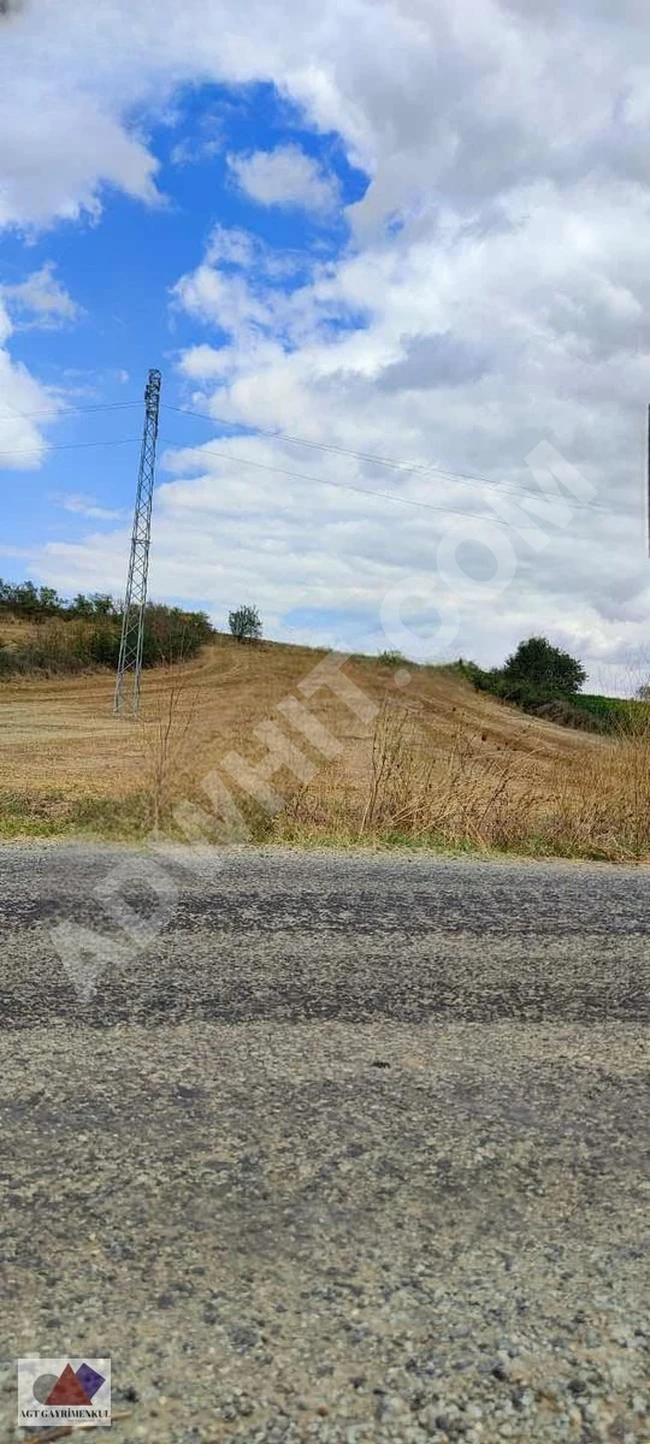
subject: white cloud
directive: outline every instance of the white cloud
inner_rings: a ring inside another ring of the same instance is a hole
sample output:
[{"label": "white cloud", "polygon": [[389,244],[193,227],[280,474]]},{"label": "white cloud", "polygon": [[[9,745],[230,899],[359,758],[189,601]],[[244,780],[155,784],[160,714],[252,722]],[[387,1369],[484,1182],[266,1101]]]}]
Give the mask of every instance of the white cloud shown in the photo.
[{"label": "white cloud", "polygon": [[110,183],[130,195],[151,203],[158,199],[154,181],[157,163],[138,138],[127,134],[117,119],[100,111],[94,97],[80,90],[65,96],[52,94],[48,85],[15,76],[5,77],[4,54],[0,55],[0,133],[2,137],[2,173],[0,177],[0,226],[44,226],[55,220],[76,220],[84,213],[96,220],[100,214],[99,187]]},{"label": "white cloud", "polygon": [[0,290],[0,469],[14,469],[29,470],[39,467],[47,451],[47,443],[40,428],[43,418],[55,419],[62,408],[60,400],[49,390],[38,383],[23,364],[12,360],[7,344],[11,338],[13,326]]},{"label": "white cloud", "polygon": [[265,206],[297,207],[316,212],[329,212],[338,200],[338,186],[335,178],[324,173],[315,160],[294,144],[286,144],[269,151],[260,150],[247,154],[230,154],[228,164],[240,187],[250,198]]},{"label": "white cloud", "polygon": [[184,351],[179,362],[179,368],[184,376],[191,380],[204,381],[208,379],[223,378],[228,372],[230,365],[230,354],[227,348],[219,350],[203,342]]},{"label": "white cloud", "polygon": [[[191,346],[181,358],[181,371],[195,387],[194,404],[216,416],[305,438],[314,448],[256,436],[219,438],[169,461],[182,479],[162,490],[180,540],[200,517],[204,587],[210,593],[206,538],[220,534],[252,583],[256,567],[240,554],[243,529],[251,529],[263,554],[256,590],[274,614],[298,605],[326,611],[334,602],[365,635],[395,577],[419,571],[435,576],[438,542],[457,512],[490,516],[490,489],[471,476],[503,480],[512,506],[534,482],[524,458],[546,435],[597,487],[595,505],[577,507],[567,531],[555,531],[539,556],[514,534],[518,572],[510,589],[486,611],[462,595],[463,626],[456,650],[497,662],[524,630],[551,631],[611,680],[635,648],[642,650],[650,595],[639,487],[639,442],[650,385],[650,284],[644,260],[650,241],[650,196],[629,181],[603,190],[592,180],[562,193],[550,182],[512,194],[503,223],[481,230],[453,217],[389,244],[381,239],[327,268],[315,266],[310,284],[275,287],[267,280],[258,304],[266,316],[252,324],[251,267],[207,266],[219,303],[216,317],[192,274],[178,287],[194,314],[226,331],[224,346]],[[319,449],[319,443],[454,470],[462,475],[396,469]],[[422,510],[321,486],[320,481],[397,493]],[[349,328],[349,316],[359,311],[367,318],[363,329]]]},{"label": "white cloud", "polygon": [[88,519],[110,521],[120,520],[123,514],[120,510],[105,508],[98,505],[94,498],[78,494],[64,494],[53,499],[66,511],[83,516]]},{"label": "white cloud", "polygon": [[43,433],[44,422],[55,420],[63,409],[63,403],[56,393],[39,383],[24,364],[13,360],[10,351],[11,338],[17,326],[21,329],[31,326],[47,328],[75,319],[79,312],[71,297],[55,277],[53,264],[47,263],[18,283],[0,285],[0,470],[11,469],[31,470],[40,467],[47,453],[48,445]]},{"label": "white cloud", "polygon": [[170,152],[170,160],[173,165],[183,167],[200,163],[213,158],[224,149],[223,120],[221,116],[209,114],[199,120],[198,130],[184,137],[173,146]]},{"label": "white cloud", "polygon": [[197,143],[186,137],[173,146],[170,155],[170,160],[173,165],[181,167],[198,164],[219,154],[222,148],[222,143],[218,140],[202,140]]},{"label": "white cloud", "polygon": [[37,271],[33,272],[22,282],[0,287],[5,303],[22,319],[22,325],[56,326],[77,319],[81,310],[56,278],[54,264],[48,261]]},{"label": "white cloud", "polygon": [[288,0],[279,8],[257,0],[245,7],[227,0],[220,7],[206,7],[205,1],[95,0],[27,0],[15,17],[3,22],[0,55],[0,132],[3,136],[0,223],[36,223],[98,210],[102,184],[109,183],[145,200],[155,200],[156,162],[132,116],[165,113],[181,85],[206,80],[236,85],[271,80],[319,129],[338,131],[349,152],[374,178],[367,196],[355,212],[359,225],[376,224],[405,206],[415,215],[448,202],[471,215],[479,205],[543,174],[563,187],[592,171],[604,179],[615,174],[644,185],[647,178],[646,103],[650,33],[640,22],[636,0],[621,0],[613,26],[610,4],[573,0],[561,7],[528,7],[496,0],[445,0],[434,6],[419,0],[331,0],[325,25],[321,1]]}]

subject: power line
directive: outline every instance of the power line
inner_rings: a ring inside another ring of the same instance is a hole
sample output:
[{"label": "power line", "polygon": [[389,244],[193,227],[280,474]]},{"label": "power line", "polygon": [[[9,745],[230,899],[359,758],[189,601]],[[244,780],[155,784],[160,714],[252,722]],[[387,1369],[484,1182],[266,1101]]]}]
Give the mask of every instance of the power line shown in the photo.
[{"label": "power line", "polygon": [[10,414],[0,414],[0,422],[8,422],[16,420],[29,420],[35,418],[46,418],[50,417],[54,420],[64,421],[68,416],[95,412],[120,410],[140,406],[141,402],[133,401],[114,403],[107,403],[84,406],[66,407],[60,410],[40,410],[29,412],[20,412],[12,410]]},{"label": "power line", "polygon": [[[502,492],[535,499],[537,494],[529,488],[514,486],[492,478],[458,472],[426,464],[388,458],[372,453],[365,453],[256,426],[251,423],[241,423],[161,402],[161,409],[232,428],[245,425],[247,431],[267,438],[359,460],[379,464],[401,472],[439,475],[462,484],[478,484],[496,487]],[[466,517],[496,520],[492,514],[474,512],[447,506],[441,506],[349,483],[341,483],[246,458],[238,457],[202,445],[184,448],[181,442],[169,440],[165,444],[216,456],[234,463],[274,472],[294,478],[395,502],[417,508]],[[138,437],[81,443],[45,444],[41,447],[0,449],[0,456],[9,456],[57,452],[65,450],[118,446],[137,443]],[[0,416],[0,421],[50,416],[57,420],[64,420],[67,416],[86,413],[121,410],[139,406],[141,402],[131,401],[69,408],[62,412],[13,413],[12,417]],[[611,515],[611,509],[595,503],[580,504],[572,502],[572,510],[595,511]],[[497,518],[503,525],[513,526],[501,518]]]},{"label": "power line", "polygon": [[75,449],[85,449],[97,447],[108,447],[132,444],[138,441],[137,437],[115,439],[82,443],[59,444],[52,446],[45,442],[42,447],[20,448],[11,448],[0,452],[0,456],[10,456],[34,454],[40,455],[43,451],[48,455],[53,452]]},{"label": "power line", "polygon": [[[242,457],[237,457],[219,450],[202,446],[198,449],[201,455],[213,455],[243,467],[251,467],[284,475],[292,478],[330,487],[340,491],[351,491],[366,496],[370,496],[408,506],[462,517],[488,520],[516,531],[515,526],[499,516],[485,512],[476,512],[445,506],[441,506],[359,486],[353,483],[337,482],[324,478],[307,474]],[[164,439],[163,444],[167,446],[181,446],[178,442],[171,439]],[[575,509],[607,511],[606,508],[589,506]],[[535,522],[535,517],[530,517],[531,527]]]},{"label": "power line", "polygon": [[[267,438],[385,466],[394,470],[410,473],[439,475],[461,484],[472,485],[478,484],[497,487],[501,492],[536,499],[536,493],[527,487],[514,485],[476,474],[463,473],[427,464],[383,457],[374,453],[365,453],[327,443],[318,442],[246,423],[241,423],[161,402],[161,409],[232,428],[244,426],[247,431]],[[380,496],[409,505],[465,516],[481,514],[421,502],[348,484],[331,483],[321,478],[307,477],[291,470],[269,466],[265,469],[280,471],[287,475],[310,480],[320,484],[338,485],[342,489],[356,490],[364,494]],[[63,420],[72,415],[97,412],[122,410],[142,405],[139,400],[67,408],[64,412],[36,411],[29,413],[13,413],[12,417],[0,415],[0,421],[51,416],[54,420]],[[138,437],[125,440],[55,445],[46,445],[47,452],[95,446],[127,445]],[[611,509],[595,503],[581,505],[573,502],[573,510],[599,511],[611,515]],[[40,453],[43,447],[19,449],[13,448],[0,452],[0,456]],[[262,468],[262,463],[242,459],[244,464]],[[235,461],[240,459],[215,451],[210,453]],[[180,441],[165,444],[181,446]],[[201,447],[202,453],[208,449]]]},{"label": "power line", "polygon": [[440,475],[462,484],[472,485],[477,484],[498,487],[499,491],[510,492],[515,495],[536,496],[530,488],[505,483],[500,480],[438,467],[431,463],[414,463],[409,461],[389,458],[373,453],[366,453],[326,443],[309,440],[271,429],[259,427],[252,423],[241,423],[184,408],[163,404],[163,409],[232,428],[243,427],[248,431],[271,439],[347,457],[388,467],[394,470],[423,474]]},{"label": "power line", "polygon": [[[298,472],[294,470],[235,456],[215,449],[201,446],[200,455],[213,455],[233,463],[273,472],[315,484],[328,486],[337,490],[346,490],[423,509],[450,512],[452,508],[441,507],[392,494],[358,486],[352,483],[339,483],[332,480]],[[178,446],[178,442],[165,440],[164,444]],[[472,515],[472,513],[457,511],[460,516]]]}]

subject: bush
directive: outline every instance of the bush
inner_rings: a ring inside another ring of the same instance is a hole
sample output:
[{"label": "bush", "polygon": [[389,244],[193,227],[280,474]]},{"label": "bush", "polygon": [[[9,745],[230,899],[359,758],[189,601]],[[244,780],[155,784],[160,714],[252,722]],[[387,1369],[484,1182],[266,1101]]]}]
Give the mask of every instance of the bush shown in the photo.
[{"label": "bush", "polygon": [[572,698],[572,702],[575,707],[592,718],[600,731],[609,732],[623,732],[634,730],[640,721],[646,721],[648,716],[648,706],[643,701],[602,696],[594,694],[581,693]]},{"label": "bush", "polygon": [[530,709],[538,716],[562,726],[589,732],[598,732],[603,730],[597,717],[591,715],[587,710],[579,708],[567,700],[558,698],[538,705]]},{"label": "bush", "polygon": [[[122,616],[118,609],[111,612],[100,607],[86,620],[74,613],[41,622],[35,636],[16,646],[0,646],[0,675],[39,673],[47,675],[74,673],[102,668],[116,669],[119,658]],[[143,645],[143,666],[150,667],[162,663],[189,659],[213,638],[214,631],[205,612],[190,612],[151,603],[146,609]]]},{"label": "bush", "polygon": [[236,640],[240,641],[261,639],[262,633],[262,624],[257,607],[243,604],[236,609],[229,612],[228,621],[231,634]]},{"label": "bush", "polygon": [[202,612],[190,612],[151,603],[146,609],[143,645],[143,666],[149,666],[187,659],[197,654],[201,647],[212,639],[214,631],[206,614]]},{"label": "bush", "polygon": [[599,732],[607,734],[631,732],[648,712],[647,703],[578,692],[562,692],[557,684],[535,684],[526,679],[512,674],[512,669],[482,669],[476,663],[459,659],[452,667],[473,684],[477,690],[485,691],[519,707],[526,712],[574,729]]},{"label": "bush", "polygon": [[581,663],[559,648],[553,646],[546,638],[533,636],[519,645],[514,653],[507,659],[502,671],[502,676],[507,682],[522,683],[534,688],[558,695],[570,695],[578,692],[586,679],[586,672]]}]

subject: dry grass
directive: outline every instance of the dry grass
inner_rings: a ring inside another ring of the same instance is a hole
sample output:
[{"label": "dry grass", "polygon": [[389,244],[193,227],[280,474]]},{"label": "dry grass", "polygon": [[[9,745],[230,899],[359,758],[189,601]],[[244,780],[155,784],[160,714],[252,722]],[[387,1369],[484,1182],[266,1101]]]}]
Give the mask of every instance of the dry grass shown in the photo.
[{"label": "dry grass", "polygon": [[12,647],[20,645],[27,641],[33,640],[38,634],[38,624],[16,617],[11,614],[4,614],[0,619],[0,644]]},{"label": "dry grass", "polygon": [[151,828],[156,831],[161,829],[191,769],[197,723],[198,703],[197,691],[192,685],[187,667],[170,662],[162,670],[162,684],[148,694],[138,722],[142,762],[141,785],[147,804],[148,820]]},{"label": "dry grass", "polygon": [[346,780],[342,766],[335,764],[297,794],[276,825],[276,833],[288,841],[315,841],[326,833],[347,842],[363,837],[376,843],[435,844],[454,849],[504,850],[524,854],[579,857],[616,861],[636,861],[650,859],[650,718],[640,723],[635,732],[569,750],[559,748],[551,758],[540,744],[536,723],[523,721],[519,746],[485,747],[488,737],[460,721],[450,732],[447,745],[435,744],[429,730],[403,704],[385,701],[375,724],[365,791]]},{"label": "dry grass", "polygon": [[186,798],[209,808],[201,782],[233,748],[255,764],[267,751],[252,729],[268,717],[319,767],[313,781],[303,786],[285,769],[271,784],[288,799],[286,808],[272,822],[224,778],[258,835],[302,843],[327,840],[509,850],[539,854],[631,859],[650,857],[650,726],[642,719],[634,736],[607,738],[569,731],[524,714],[474,690],[454,673],[437,668],[411,668],[411,684],[402,692],[395,689],[395,665],[369,659],[350,659],[344,671],[379,708],[374,723],[361,723],[331,691],[322,687],[305,705],[344,746],[340,758],[329,764],[274,708],[289,694],[300,697],[299,684],[325,654],[312,649],[267,643],[248,647],[221,636],[200,657],[178,669],[159,668],[144,677],[142,721],[130,723],[111,717],[113,679],[107,674],[52,680],[11,679],[0,686],[0,767],[0,825],[5,831],[58,832],[83,827],[104,834],[136,834],[167,823],[176,803]]}]

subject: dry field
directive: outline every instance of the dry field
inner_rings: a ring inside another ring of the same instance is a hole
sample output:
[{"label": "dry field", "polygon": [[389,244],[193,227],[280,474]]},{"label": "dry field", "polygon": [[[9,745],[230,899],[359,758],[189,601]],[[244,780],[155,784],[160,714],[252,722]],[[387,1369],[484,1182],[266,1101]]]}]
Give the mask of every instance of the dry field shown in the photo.
[{"label": "dry field", "polygon": [[474,691],[462,678],[442,668],[411,666],[408,686],[396,686],[396,668],[372,659],[349,659],[344,672],[379,709],[372,722],[362,722],[328,688],[320,688],[305,704],[343,745],[339,758],[328,763],[275,709],[289,694],[300,697],[299,684],[326,653],[283,644],[240,645],[221,636],[198,659],[170,672],[162,668],[145,674],[142,719],[136,723],[111,716],[113,678],[107,673],[62,679],[12,679],[0,683],[0,829],[7,835],[86,830],[99,835],[141,835],[154,824],[169,827],[174,808],[184,798],[210,808],[201,782],[233,748],[254,765],[268,750],[253,728],[270,719],[317,765],[314,778],[305,785],[284,769],[272,782],[288,806],[272,821],[225,777],[256,837],[288,841],[395,842],[510,849],[514,851],[621,859],[650,855],[650,741],[646,735],[619,741],[562,729]]}]

